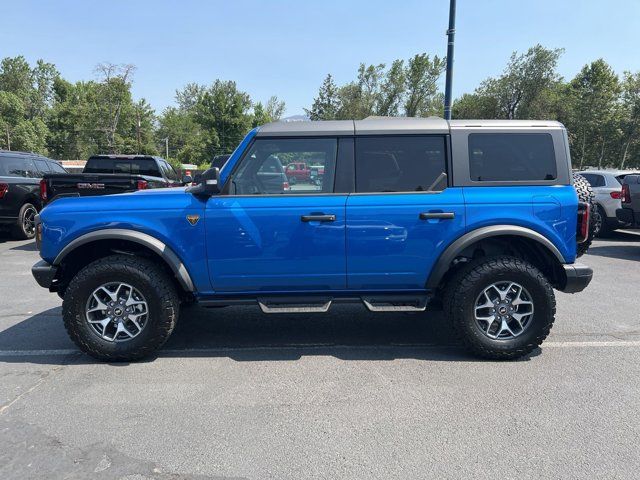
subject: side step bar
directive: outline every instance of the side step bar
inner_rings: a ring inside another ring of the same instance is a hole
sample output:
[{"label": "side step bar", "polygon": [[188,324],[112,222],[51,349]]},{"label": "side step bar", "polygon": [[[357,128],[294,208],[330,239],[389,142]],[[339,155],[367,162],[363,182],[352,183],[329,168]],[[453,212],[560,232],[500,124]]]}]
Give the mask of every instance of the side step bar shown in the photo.
[{"label": "side step bar", "polygon": [[324,313],[328,311],[334,301],[339,302],[355,302],[362,301],[370,312],[420,312],[425,311],[429,298],[427,295],[376,295],[374,296],[368,296],[347,298],[313,297],[309,298],[293,297],[263,297],[257,299],[258,304],[263,313],[273,314],[290,313]]},{"label": "side step bar", "polygon": [[324,313],[328,311],[332,303],[332,299],[314,299],[313,303],[302,301],[299,299],[258,298],[258,304],[263,313],[275,314],[282,313]]},{"label": "side step bar", "polygon": [[414,296],[389,295],[385,296],[376,296],[362,297],[362,300],[366,307],[372,312],[418,312],[425,311],[429,299],[426,295],[422,296]]}]

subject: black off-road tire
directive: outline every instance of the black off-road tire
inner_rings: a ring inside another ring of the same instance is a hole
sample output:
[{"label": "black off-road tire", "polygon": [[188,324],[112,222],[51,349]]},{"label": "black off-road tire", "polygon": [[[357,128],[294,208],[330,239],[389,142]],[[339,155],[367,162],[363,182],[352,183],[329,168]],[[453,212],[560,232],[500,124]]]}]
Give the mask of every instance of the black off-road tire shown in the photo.
[{"label": "black off-road tire", "polygon": [[574,173],[573,176],[574,187],[577,193],[579,201],[589,203],[591,207],[591,212],[588,238],[585,242],[577,244],[577,256],[579,257],[586,253],[590,247],[596,232],[596,221],[597,207],[594,200],[595,196],[591,186],[587,180],[581,174]]},{"label": "black off-road tire", "polygon": [[[112,255],[93,262],[80,271],[69,284],[65,292],[63,304],[63,316],[65,328],[73,341],[82,351],[97,359],[105,361],[134,361],[150,355],[164,344],[171,334],[179,316],[180,301],[174,283],[162,268],[149,259],[127,255]],[[86,319],[86,306],[90,295],[100,286],[111,282],[120,282],[128,284],[137,289],[147,301],[149,314],[143,329],[138,335],[128,341],[116,342],[106,340],[93,330]]]},{"label": "black off-road tire", "polygon": [[26,228],[25,223],[26,217],[29,215],[33,215],[37,214],[37,207],[30,203],[25,203],[19,211],[18,218],[16,223],[11,230],[12,238],[19,240],[27,240],[35,238],[35,229],[30,231]]},{"label": "black off-road tire", "polygon": [[[540,345],[548,335],[554,322],[556,307],[554,292],[547,278],[534,266],[519,258],[506,256],[478,259],[461,268],[448,282],[443,299],[444,312],[452,323],[455,333],[467,350],[474,354],[483,358],[498,360],[506,360],[519,358],[528,354]],[[523,286],[530,294],[535,307],[533,315],[525,329],[520,335],[507,339],[493,339],[485,335],[475,319],[475,307],[476,301],[483,290],[493,283],[500,281],[513,281]]]}]

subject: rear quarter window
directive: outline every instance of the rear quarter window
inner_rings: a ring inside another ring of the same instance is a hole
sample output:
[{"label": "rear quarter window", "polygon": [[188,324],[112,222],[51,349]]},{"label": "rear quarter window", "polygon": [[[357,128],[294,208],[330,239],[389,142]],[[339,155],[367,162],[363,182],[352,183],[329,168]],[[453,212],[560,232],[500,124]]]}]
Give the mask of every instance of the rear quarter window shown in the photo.
[{"label": "rear quarter window", "polygon": [[471,180],[476,182],[491,181],[519,182],[534,181],[549,181],[557,179],[557,168],[552,136],[545,133],[479,133],[469,135],[469,151],[470,173]]}]

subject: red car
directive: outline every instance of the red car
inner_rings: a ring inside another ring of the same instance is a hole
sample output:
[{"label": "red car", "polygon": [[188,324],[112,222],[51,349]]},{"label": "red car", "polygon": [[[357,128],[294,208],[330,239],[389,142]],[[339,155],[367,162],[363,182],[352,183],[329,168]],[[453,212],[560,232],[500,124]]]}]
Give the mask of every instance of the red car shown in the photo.
[{"label": "red car", "polygon": [[308,167],[305,162],[293,162],[288,164],[286,168],[286,175],[288,179],[289,183],[294,184],[297,182],[310,182],[311,171]]}]

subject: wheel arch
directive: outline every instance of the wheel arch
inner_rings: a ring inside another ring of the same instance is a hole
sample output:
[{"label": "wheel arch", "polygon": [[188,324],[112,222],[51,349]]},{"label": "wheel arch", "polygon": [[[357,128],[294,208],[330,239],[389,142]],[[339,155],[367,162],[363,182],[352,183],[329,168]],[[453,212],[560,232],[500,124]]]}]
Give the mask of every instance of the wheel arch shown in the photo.
[{"label": "wheel arch", "polygon": [[[195,286],[186,267],[175,252],[162,241],[151,235],[139,231],[124,229],[102,229],[82,235],[72,241],[64,247],[52,262],[54,266],[64,265],[66,260],[83,266],[92,261],[104,256],[104,252],[113,253],[124,251],[128,252],[127,246],[135,246],[134,252],[140,250],[154,255],[160,258],[164,265],[173,275],[183,291],[190,293],[195,291]],[[91,253],[87,257],[90,262],[78,260],[82,253]]]},{"label": "wheel arch", "polygon": [[496,245],[501,243],[526,256],[530,261],[544,272],[555,285],[562,285],[563,279],[563,271],[561,265],[565,263],[565,259],[557,247],[548,239],[539,233],[529,228],[512,225],[496,225],[479,228],[467,233],[451,243],[439,257],[427,281],[426,288],[431,289],[439,288],[455,268],[455,260],[464,254],[475,253],[478,249],[488,245]]}]

